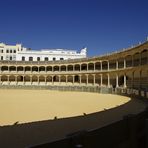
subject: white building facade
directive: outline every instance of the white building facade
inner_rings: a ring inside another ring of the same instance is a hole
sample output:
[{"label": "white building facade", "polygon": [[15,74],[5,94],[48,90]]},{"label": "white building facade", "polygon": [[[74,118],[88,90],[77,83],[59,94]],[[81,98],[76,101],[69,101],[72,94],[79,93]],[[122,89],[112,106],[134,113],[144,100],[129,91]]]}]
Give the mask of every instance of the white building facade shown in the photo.
[{"label": "white building facade", "polygon": [[20,44],[12,45],[7,45],[3,43],[0,43],[0,60],[21,61],[49,61],[62,60],[75,59],[82,58],[86,58],[87,56],[87,48],[84,48],[79,51],[81,52],[78,52],[75,50],[56,49],[51,49],[33,50],[24,47]]}]

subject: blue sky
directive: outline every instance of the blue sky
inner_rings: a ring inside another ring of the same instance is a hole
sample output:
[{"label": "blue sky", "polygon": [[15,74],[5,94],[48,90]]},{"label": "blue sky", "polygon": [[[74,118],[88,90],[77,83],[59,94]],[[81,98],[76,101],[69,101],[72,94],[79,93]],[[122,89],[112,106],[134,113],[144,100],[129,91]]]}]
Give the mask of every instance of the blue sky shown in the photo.
[{"label": "blue sky", "polygon": [[74,49],[79,50],[85,46],[88,48],[88,56],[94,56],[122,49],[138,43],[140,41],[144,41],[148,35],[148,0],[0,0],[0,41],[5,43],[10,44],[22,43],[25,47],[29,47],[33,49],[50,48],[59,48]]}]

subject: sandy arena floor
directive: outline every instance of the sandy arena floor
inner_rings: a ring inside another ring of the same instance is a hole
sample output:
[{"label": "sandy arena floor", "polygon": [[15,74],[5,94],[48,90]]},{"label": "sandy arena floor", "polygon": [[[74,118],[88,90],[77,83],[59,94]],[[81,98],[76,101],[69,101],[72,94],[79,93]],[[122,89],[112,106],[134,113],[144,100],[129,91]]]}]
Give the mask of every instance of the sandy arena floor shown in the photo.
[{"label": "sandy arena floor", "polygon": [[64,92],[60,91],[38,90],[17,90],[13,89],[9,90],[1,89],[0,92],[0,126],[5,125],[11,125],[17,123],[22,123],[36,121],[46,120],[55,118],[55,116],[58,118],[63,118],[67,117],[83,115],[85,112],[85,114],[89,114],[94,112],[98,112],[103,110],[113,108],[121,105],[130,101],[130,98],[121,96],[106,94],[91,93],[81,92]]}]

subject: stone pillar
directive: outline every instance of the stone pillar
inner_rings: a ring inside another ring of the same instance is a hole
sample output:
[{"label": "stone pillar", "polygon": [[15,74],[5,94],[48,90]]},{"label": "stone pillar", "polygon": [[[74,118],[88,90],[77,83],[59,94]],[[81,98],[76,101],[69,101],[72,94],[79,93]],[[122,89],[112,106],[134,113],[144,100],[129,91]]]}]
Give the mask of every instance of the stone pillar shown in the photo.
[{"label": "stone pillar", "polygon": [[15,83],[17,86],[17,76],[15,76]]},{"label": "stone pillar", "polygon": [[50,76],[52,77],[52,86],[54,84],[53,77],[54,76]]},{"label": "stone pillar", "polygon": [[103,75],[101,73],[100,76],[100,83],[101,81],[100,86],[102,86],[103,79]]},{"label": "stone pillar", "polygon": [[100,70],[102,71],[102,60],[100,63],[100,67],[101,69]]},{"label": "stone pillar", "polygon": [[31,86],[32,84],[32,75],[30,78]]},{"label": "stone pillar", "polygon": [[45,75],[45,86],[47,83],[46,77],[47,78]]},{"label": "stone pillar", "polygon": [[128,87],[126,85],[126,75],[124,73],[124,88]]},{"label": "stone pillar", "polygon": [[79,75],[79,82],[81,85],[81,75]]},{"label": "stone pillar", "polygon": [[61,66],[59,66],[59,72],[61,72]]},{"label": "stone pillar", "polygon": [[66,73],[68,70],[68,65],[66,65]]},{"label": "stone pillar", "polygon": [[108,87],[110,87],[110,75],[108,73]]},{"label": "stone pillar", "polygon": [[7,79],[8,77],[7,81],[8,79],[8,83],[10,86],[9,76],[8,74]]},{"label": "stone pillar", "polygon": [[75,71],[75,65],[73,65],[73,71]]},{"label": "stone pillar", "polygon": [[108,72],[110,68],[109,65],[109,60],[108,62]]},{"label": "stone pillar", "polygon": [[66,76],[66,86],[67,84],[67,74]]},{"label": "stone pillar", "polygon": [[124,58],[124,70],[126,67],[126,60]]},{"label": "stone pillar", "polygon": [[86,85],[88,85],[88,73],[86,76]]},{"label": "stone pillar", "polygon": [[59,74],[59,84],[61,84],[61,76]]},{"label": "stone pillar", "polygon": [[45,67],[45,71],[47,74],[47,67]]},{"label": "stone pillar", "polygon": [[94,64],[94,72],[95,70],[95,62]]},{"label": "stone pillar", "polygon": [[119,86],[118,81],[118,74],[116,74],[116,88],[120,87]]},{"label": "stone pillar", "polygon": [[73,79],[73,84],[74,86],[74,81],[75,75],[72,75]]},{"label": "stone pillar", "polygon": [[38,86],[39,84],[39,76],[37,76],[38,80]]},{"label": "stone pillar", "polygon": [[93,85],[95,85],[95,73],[93,76],[94,79],[93,80]]},{"label": "stone pillar", "polygon": [[118,61],[116,61],[116,68],[118,71]]}]

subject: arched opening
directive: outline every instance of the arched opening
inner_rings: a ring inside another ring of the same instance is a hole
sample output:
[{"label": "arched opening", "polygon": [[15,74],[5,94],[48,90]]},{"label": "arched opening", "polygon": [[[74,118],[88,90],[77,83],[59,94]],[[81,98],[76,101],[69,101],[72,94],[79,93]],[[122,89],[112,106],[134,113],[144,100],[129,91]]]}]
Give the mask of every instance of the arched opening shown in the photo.
[{"label": "arched opening", "polygon": [[24,82],[30,82],[31,79],[30,76],[26,76],[28,75],[24,76]]},{"label": "arched opening", "polygon": [[14,66],[10,66],[9,69],[9,71],[16,71],[16,67]]},{"label": "arched opening", "polygon": [[38,82],[38,77],[34,75],[33,77],[32,75],[32,82]]},{"label": "arched opening", "polygon": [[32,72],[38,72],[38,67],[37,66],[33,66],[32,68]]},{"label": "arched opening", "polygon": [[108,70],[108,62],[106,61],[102,61],[102,70]]},{"label": "arched opening", "polygon": [[53,71],[59,71],[59,66],[54,66],[53,69]]},{"label": "arched opening", "polygon": [[31,67],[27,66],[25,68],[25,72],[30,71],[31,73]]},{"label": "arched opening", "polygon": [[133,65],[136,66],[140,65],[140,55],[141,54],[137,53],[133,55]]},{"label": "arched opening", "polygon": [[68,65],[67,69],[69,70],[67,71],[73,71],[73,65]]},{"label": "arched opening", "polygon": [[107,74],[103,74],[102,77],[102,85],[104,86],[108,86],[108,75]]},{"label": "arched opening", "polygon": [[88,70],[94,70],[94,63],[89,63],[88,66]]},{"label": "arched opening", "polygon": [[17,72],[23,71],[25,69],[21,66],[18,66],[17,68]]},{"label": "arched opening", "polygon": [[54,77],[53,75],[53,82],[59,82],[59,76],[55,75]]},{"label": "arched opening", "polygon": [[95,85],[100,85],[101,81],[100,80],[100,76],[101,75],[97,74],[95,76]]},{"label": "arched opening", "polygon": [[90,74],[88,76],[88,83],[89,85],[93,85],[94,83],[94,76]]},{"label": "arched opening", "polygon": [[4,75],[1,76],[1,81],[3,82],[7,82],[8,80],[8,76]]},{"label": "arched opening", "polygon": [[119,59],[118,60],[118,67],[119,69],[124,68],[124,60],[125,59],[121,58]]},{"label": "arched opening", "polygon": [[80,66],[81,65],[77,64],[75,66],[75,71],[80,71]]},{"label": "arched opening", "polygon": [[74,84],[73,83],[73,76],[69,75],[68,77],[67,75],[67,79],[68,85]]},{"label": "arched opening", "polygon": [[87,76],[85,75],[81,75],[81,84],[86,85],[87,81]]},{"label": "arched opening", "polygon": [[147,64],[148,60],[148,50],[146,49],[142,51],[141,54],[141,65],[143,65]]},{"label": "arched opening", "polygon": [[81,65],[81,71],[86,71],[87,69],[87,63],[86,65],[85,63]]},{"label": "arched opening", "polygon": [[9,77],[9,81],[11,82],[15,82],[15,77],[16,76],[12,75],[10,76]]},{"label": "arched opening", "polygon": [[66,71],[66,66],[64,65],[61,66],[61,71]]},{"label": "arched opening", "polygon": [[125,61],[126,59],[126,67],[132,67],[132,57],[133,56],[130,55],[126,56]]},{"label": "arched opening", "polygon": [[46,70],[47,70],[48,73],[50,71],[51,72],[52,70],[52,66],[47,66]]},{"label": "arched opening", "polygon": [[1,69],[2,72],[7,71],[8,71],[8,66],[2,66]]},{"label": "arched opening", "polygon": [[52,76],[47,76],[46,79],[47,84],[50,84],[52,81]]},{"label": "arched opening", "polygon": [[46,67],[43,66],[39,67],[39,72],[45,72],[45,68]]},{"label": "arched opening", "polygon": [[23,82],[23,76],[17,76],[17,82]]},{"label": "arched opening", "polygon": [[101,68],[101,63],[100,62],[96,62],[95,65],[95,70],[99,70],[100,72]]},{"label": "arched opening", "polygon": [[116,69],[116,61],[115,60],[111,60],[110,62],[109,60],[109,69],[111,70]]},{"label": "arched opening", "polygon": [[66,81],[66,76],[62,75],[60,78],[61,83],[64,83],[65,85]]}]

